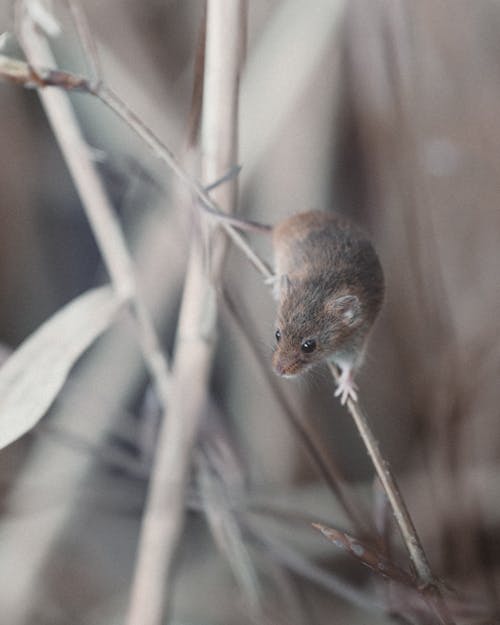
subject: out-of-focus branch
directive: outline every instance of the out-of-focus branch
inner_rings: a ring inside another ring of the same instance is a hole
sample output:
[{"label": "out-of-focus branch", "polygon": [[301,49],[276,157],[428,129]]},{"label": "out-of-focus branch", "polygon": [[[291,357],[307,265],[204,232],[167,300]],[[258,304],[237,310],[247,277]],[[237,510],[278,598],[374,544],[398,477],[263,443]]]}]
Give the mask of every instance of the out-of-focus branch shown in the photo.
[{"label": "out-of-focus branch", "polygon": [[68,6],[74,23],[89,67],[93,75],[96,85],[99,85],[102,78],[101,65],[95,40],[90,29],[85,15],[79,3],[75,0],[65,0]]},{"label": "out-of-focus branch", "polygon": [[[124,239],[121,229],[94,163],[90,150],[81,133],[78,123],[67,95],[63,90],[40,90],[39,95],[76,187],[114,286],[120,294],[129,299],[138,332],[138,336],[144,358],[153,379],[164,409],[166,409],[168,393],[168,364],[162,351],[150,314],[138,292],[134,274],[133,264]],[[26,16],[21,18],[20,27],[20,34],[24,51],[32,66],[55,66],[55,61],[44,37],[35,27],[31,20]]]},{"label": "out-of-focus branch", "polygon": [[[164,620],[171,577],[173,558],[182,528],[185,503],[185,486],[191,462],[191,452],[201,416],[207,404],[209,379],[216,337],[216,304],[215,285],[221,265],[212,265],[211,281],[207,275],[203,243],[199,232],[194,230],[176,338],[176,349],[172,375],[172,389],[169,417],[163,424],[160,433],[139,543],[138,555],[127,625],[160,625]],[[206,164],[203,169],[214,174],[209,182],[225,173],[236,161],[238,84],[241,56],[241,46],[244,39],[246,7],[243,0],[209,0],[207,14],[206,61],[205,93],[202,116],[202,127],[209,122],[211,138],[216,149],[205,153]],[[149,131],[139,125],[137,129],[141,131],[151,147],[168,160],[172,169],[200,199],[206,195],[201,184],[193,182],[171,153],[163,151]],[[229,212],[233,207],[234,189],[224,190],[224,211]],[[224,240],[218,239],[211,250],[212,255],[218,253],[215,245],[224,245]]]},{"label": "out-of-focus branch", "polygon": [[197,471],[201,506],[213,537],[218,547],[230,566],[237,581],[248,603],[249,608],[256,618],[261,616],[261,590],[249,550],[243,535],[239,520],[231,506],[231,493],[228,487],[227,478],[224,474],[228,472],[214,466],[214,455],[216,460],[217,449],[213,445],[206,445],[204,450],[197,455]]},{"label": "out-of-focus branch", "polygon": [[[95,165],[90,151],[82,135],[67,95],[63,90],[42,90],[39,95],[69,169],[94,233],[98,245],[114,285],[118,292],[129,299],[144,359],[149,369],[159,396],[165,417],[169,393],[169,366],[161,347],[149,312],[138,292],[134,275],[133,264],[127,249],[121,229],[110,204]],[[22,19],[20,26],[24,50],[33,65],[55,65],[48,45],[42,36],[28,19]],[[61,79],[60,74],[51,70],[42,74],[47,77]],[[31,66],[27,65],[30,75],[37,77],[40,73],[31,71]],[[65,89],[68,81],[63,74]],[[160,576],[159,583],[163,583],[164,579]]]},{"label": "out-of-focus branch", "polygon": [[[27,63],[0,54],[0,80],[17,84],[26,88],[40,88],[55,86],[67,91],[78,91],[96,96],[134,131],[148,146],[156,156],[170,168],[173,172],[191,191],[198,199],[202,208],[206,208],[217,219],[216,215],[222,212],[220,205],[215,202],[209,194],[204,185],[192,177],[182,165],[174,154],[114,91],[100,83],[95,87],[91,85],[88,79],[66,72],[40,67],[34,68]],[[220,225],[235,244],[262,275],[268,279],[272,277],[272,272],[265,262],[261,259],[238,231],[229,223],[221,220]],[[208,180],[209,184],[214,181]]]},{"label": "out-of-focus branch", "polygon": [[[93,93],[132,129],[137,135],[143,139],[157,157],[168,166],[195,196],[199,201],[202,207],[207,208],[214,214],[223,212],[222,207],[214,201],[205,189],[205,186],[191,176],[183,167],[174,154],[142,121],[126,104],[119,96],[107,87],[102,86]],[[272,272],[235,228],[221,220],[220,224],[232,241],[242,251],[261,274],[266,278],[272,278]],[[208,184],[214,180],[207,180]]]}]

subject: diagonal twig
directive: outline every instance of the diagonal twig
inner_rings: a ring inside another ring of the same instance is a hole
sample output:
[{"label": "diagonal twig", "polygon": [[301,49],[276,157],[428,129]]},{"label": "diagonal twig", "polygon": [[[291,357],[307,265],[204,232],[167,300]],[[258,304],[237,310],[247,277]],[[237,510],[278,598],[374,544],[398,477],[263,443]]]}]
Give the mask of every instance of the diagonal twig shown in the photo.
[{"label": "diagonal twig", "polygon": [[[198,199],[201,206],[216,218],[223,212],[218,204],[209,196],[209,189],[192,177],[182,165],[174,154],[121,98],[110,88],[98,82],[94,87],[86,78],[71,73],[39,66],[35,69],[28,63],[0,54],[0,80],[10,82],[28,88],[41,88],[55,86],[67,91],[76,91],[92,95],[100,99],[102,103],[123,121],[145,142],[155,155],[171,169],[174,174],[189,188]],[[241,234],[228,222],[221,220],[220,225],[226,233],[252,264],[266,279],[272,278],[272,272],[268,266],[256,253]]]},{"label": "diagonal twig", "polygon": [[[424,550],[392,471],[380,451],[379,446],[366,417],[363,413],[358,403],[349,398],[347,402],[347,407],[353,419],[388,499],[400,532],[416,572],[419,581],[428,599],[434,607],[436,613],[444,625],[453,625],[454,622],[442,597],[441,591],[433,575]],[[339,378],[339,372],[333,363],[327,364],[336,383]]]},{"label": "diagonal twig", "polygon": [[[106,266],[110,274],[114,286],[119,293],[129,300],[133,316],[135,320],[142,352],[164,408],[168,398],[168,363],[163,353],[149,312],[138,292],[134,274],[134,267],[119,224],[93,161],[92,154],[81,133],[78,122],[66,93],[60,90],[40,90],[39,95],[78,192]],[[35,27],[27,16],[21,17],[19,23],[21,42],[26,55],[30,60],[32,66],[54,66],[55,62],[45,38]]]}]

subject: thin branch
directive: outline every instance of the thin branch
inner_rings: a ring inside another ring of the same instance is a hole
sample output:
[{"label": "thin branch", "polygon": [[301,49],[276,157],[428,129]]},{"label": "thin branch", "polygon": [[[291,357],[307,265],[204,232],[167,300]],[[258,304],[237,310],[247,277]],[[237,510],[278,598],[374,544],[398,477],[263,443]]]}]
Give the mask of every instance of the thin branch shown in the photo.
[{"label": "thin branch", "polygon": [[[374,467],[390,503],[405,545],[408,551],[420,581],[426,585],[434,585],[434,578],[423,549],[408,511],[390,468],[382,456],[379,447],[366,418],[360,409],[359,404],[350,399],[346,403],[361,436]],[[339,374],[335,364],[329,363],[330,370],[337,383]]]},{"label": "thin branch", "polygon": [[240,165],[235,165],[229,169],[226,173],[219,178],[213,182],[205,186],[205,191],[209,192],[224,183],[238,176],[242,168]]},{"label": "thin branch", "polygon": [[[102,86],[93,93],[132,129],[139,137],[143,139],[155,155],[170,168],[175,175],[191,190],[198,199],[202,207],[209,209],[210,213],[216,215],[224,212],[212,199],[201,183],[193,178],[182,166],[175,155],[127,105],[117,94],[108,87]],[[260,273],[266,278],[271,278],[273,274],[267,265],[258,256],[242,236],[229,224],[221,220],[220,224],[236,246],[241,250]]]},{"label": "thin branch", "polygon": [[[207,188],[191,176],[183,167],[175,155],[111,88],[100,84],[92,86],[86,78],[70,73],[37,66],[36,70],[29,64],[0,54],[0,79],[9,82],[28,88],[42,88],[50,86],[56,86],[67,91],[77,91],[95,96],[123,121],[143,140],[157,157],[169,167],[172,171],[194,194],[199,200],[200,206],[217,219],[223,212],[210,196]],[[270,268],[256,253],[241,234],[229,223],[222,220],[218,221],[232,241],[242,252],[265,279],[271,279],[273,274]]]},{"label": "thin branch", "polygon": [[68,6],[87,62],[94,79],[95,84],[95,88],[97,88],[102,78],[102,73],[100,60],[95,40],[91,32],[85,15],[79,3],[74,0],[65,0]]},{"label": "thin branch", "polygon": [[[349,398],[347,402],[347,407],[353,419],[391,506],[395,519],[419,580],[423,587],[428,589],[427,594],[434,595],[435,599],[434,604],[436,612],[443,623],[447,625],[453,625],[453,621],[445,604],[439,588],[433,575],[425,553],[410,515],[390,467],[381,454],[377,441],[358,403]],[[334,363],[329,363],[329,368],[335,381],[338,382],[339,373]]]},{"label": "thin branch", "polygon": [[[168,364],[162,350],[150,315],[137,290],[134,272],[133,262],[128,251],[121,229],[94,163],[91,152],[81,133],[78,123],[67,94],[60,90],[39,90],[39,96],[60,147],[90,223],[98,246],[116,291],[129,301],[138,332],[139,341],[144,358],[153,379],[163,407],[165,410],[168,394]],[[55,66],[55,61],[44,37],[34,26],[29,18],[21,19],[19,26],[22,45],[26,55],[33,66]]]}]

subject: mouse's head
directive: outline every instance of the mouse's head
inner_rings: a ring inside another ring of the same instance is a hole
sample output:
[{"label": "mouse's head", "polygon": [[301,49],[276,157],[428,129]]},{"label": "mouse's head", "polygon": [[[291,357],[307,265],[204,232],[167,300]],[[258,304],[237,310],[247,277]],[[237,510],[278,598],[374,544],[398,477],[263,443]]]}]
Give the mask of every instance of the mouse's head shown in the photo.
[{"label": "mouse's head", "polygon": [[288,281],[282,286],[275,334],[276,344],[272,362],[275,373],[285,377],[290,377],[301,373],[313,365],[323,361],[337,352],[350,351],[352,339],[358,333],[363,321],[361,303],[358,295],[351,293],[346,289],[338,290],[326,295],[323,283],[307,283],[301,282],[295,285]]}]

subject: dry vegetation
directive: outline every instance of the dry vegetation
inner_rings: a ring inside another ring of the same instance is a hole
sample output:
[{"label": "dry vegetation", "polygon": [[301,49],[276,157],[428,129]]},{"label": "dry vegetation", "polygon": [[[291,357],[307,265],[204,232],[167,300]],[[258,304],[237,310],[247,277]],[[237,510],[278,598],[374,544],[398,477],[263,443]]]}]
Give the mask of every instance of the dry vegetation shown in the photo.
[{"label": "dry vegetation", "polygon": [[[500,6],[491,0],[430,0],[279,0],[209,0],[205,30],[203,0],[86,0],[79,5],[69,0],[1,1],[1,51],[0,265],[2,366],[0,372],[1,513],[0,518],[0,620],[7,625],[241,625],[403,624],[490,625],[500,622],[499,348],[500,174]],[[387,302],[373,335],[359,382],[363,409],[398,482],[430,563],[432,578],[408,534],[404,539],[351,417],[333,398],[333,381],[326,367],[296,381],[280,380],[270,371],[274,304],[261,275],[272,258],[267,238],[252,233],[240,241],[229,227],[218,228],[202,209],[203,204],[269,224],[307,207],[339,210],[371,232],[387,278]],[[199,68],[205,62],[204,106],[193,109],[192,96],[201,86]],[[233,172],[207,196],[204,187]],[[206,54],[197,60],[198,42],[206,37]],[[199,113],[199,131],[193,148],[193,125]]]}]

